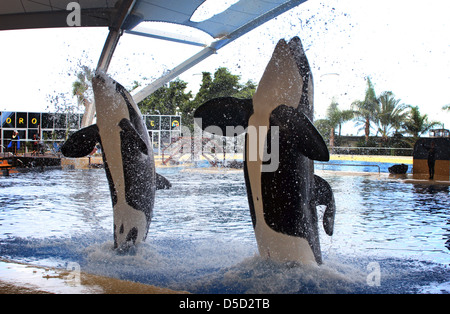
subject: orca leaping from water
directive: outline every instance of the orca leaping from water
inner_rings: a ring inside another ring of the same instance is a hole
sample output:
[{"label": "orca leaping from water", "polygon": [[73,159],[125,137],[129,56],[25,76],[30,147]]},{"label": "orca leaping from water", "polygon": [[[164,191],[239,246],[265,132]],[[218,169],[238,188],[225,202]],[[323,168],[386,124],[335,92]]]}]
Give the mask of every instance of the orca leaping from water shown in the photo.
[{"label": "orca leaping from water", "polygon": [[155,172],[155,167],[153,151],[148,132],[139,110],[132,97],[122,85],[105,76],[97,75],[93,80],[93,86],[97,116],[97,124],[82,129],[72,135],[64,144],[61,149],[64,156],[76,158],[85,156],[91,153],[98,142],[102,148],[104,165],[110,189],[114,214],[114,247],[124,252],[136,244],[146,239],[152,216],[155,194],[155,190],[159,188],[170,188],[171,184],[168,180]]},{"label": "orca leaping from water", "polygon": [[[332,189],[324,179],[314,175],[314,160],[329,161],[329,153],[324,140],[312,123],[313,113],[313,84],[311,70],[299,38],[295,37],[288,43],[284,40],[280,40],[264,73],[253,99],[244,100],[228,97],[210,100],[198,108],[195,113],[195,118],[201,118],[201,127],[205,129],[214,126],[218,127],[223,135],[236,135],[227,133],[227,127],[235,127],[242,126],[241,130],[248,130],[246,136],[244,172],[250,210],[254,229],[260,255],[281,262],[297,262],[305,264],[322,264],[322,259],[319,239],[317,205],[325,205],[326,209],[323,216],[323,225],[327,235],[332,235],[334,227],[335,205]],[[268,167],[267,157],[253,151],[255,148],[261,150],[263,145],[254,144],[261,138],[265,139],[266,150],[277,151],[275,167]],[[256,134],[256,139],[250,137]],[[273,147],[274,142],[279,147]],[[277,141],[272,141],[276,136]]]}]

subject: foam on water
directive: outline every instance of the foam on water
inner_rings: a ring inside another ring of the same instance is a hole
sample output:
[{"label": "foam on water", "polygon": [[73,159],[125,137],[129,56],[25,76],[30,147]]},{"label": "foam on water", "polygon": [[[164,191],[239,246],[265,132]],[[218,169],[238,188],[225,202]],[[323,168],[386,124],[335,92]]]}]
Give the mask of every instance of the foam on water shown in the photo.
[{"label": "foam on water", "polygon": [[[63,268],[69,263],[79,263],[82,271],[95,274],[197,293],[426,293],[448,293],[450,281],[449,268],[444,265],[428,262],[395,258],[352,257],[335,255],[324,257],[324,264],[318,267],[280,264],[261,259],[251,243],[225,242],[215,239],[196,240],[167,238],[145,243],[130,254],[122,255],[113,250],[113,243],[107,234],[97,235],[97,239],[93,234],[89,239],[73,237],[66,239],[10,239],[2,242],[0,246],[3,252],[8,251],[13,259],[37,264]],[[379,287],[367,282],[371,272],[366,266],[375,261],[380,267],[380,276]]]}]

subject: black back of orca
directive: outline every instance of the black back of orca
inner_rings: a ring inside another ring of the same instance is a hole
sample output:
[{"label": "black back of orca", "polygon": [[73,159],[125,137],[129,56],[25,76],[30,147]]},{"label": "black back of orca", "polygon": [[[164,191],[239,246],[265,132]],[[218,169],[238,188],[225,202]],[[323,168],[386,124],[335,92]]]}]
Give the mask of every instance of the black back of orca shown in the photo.
[{"label": "black back of orca", "polygon": [[125,194],[127,203],[136,210],[140,210],[144,212],[146,216],[148,224],[150,224],[154,205],[155,192],[156,188],[155,181],[155,168],[152,148],[148,146],[150,143],[148,132],[141,117],[134,109],[130,103],[124,92],[124,88],[119,84],[117,84],[117,91],[121,93],[127,104],[130,120],[123,119],[119,125],[122,129],[120,134],[125,186]]}]

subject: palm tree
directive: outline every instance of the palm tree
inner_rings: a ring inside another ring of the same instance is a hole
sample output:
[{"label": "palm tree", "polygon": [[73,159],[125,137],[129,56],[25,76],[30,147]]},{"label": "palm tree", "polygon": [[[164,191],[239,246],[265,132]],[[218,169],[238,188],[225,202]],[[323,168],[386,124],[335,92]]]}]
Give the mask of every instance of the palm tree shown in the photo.
[{"label": "palm tree", "polygon": [[367,86],[364,101],[355,101],[351,104],[358,123],[363,124],[363,128],[365,133],[365,140],[366,144],[369,140],[370,133],[371,123],[377,121],[376,116],[379,106],[379,105],[372,82],[369,77],[367,80]]},{"label": "palm tree", "polygon": [[427,114],[422,115],[420,114],[418,106],[409,106],[410,110],[406,121],[403,126],[406,132],[410,134],[416,139],[421,135],[428,131],[433,127],[440,124],[439,122],[429,122]]},{"label": "palm tree", "polygon": [[72,94],[77,97],[78,101],[78,105],[85,105],[85,112],[82,121],[82,127],[85,127],[91,124],[95,113],[95,110],[93,101],[92,79],[94,76],[94,71],[86,66],[81,66],[82,70],[76,74],[77,79],[72,85]]},{"label": "palm tree", "polygon": [[382,93],[378,100],[380,105],[377,113],[378,131],[381,133],[383,142],[387,142],[390,134],[392,130],[398,131],[400,129],[406,118],[408,113],[404,111],[407,107],[403,104],[400,104],[400,99],[395,99],[394,95],[391,91],[387,91]]},{"label": "palm tree", "polygon": [[339,137],[341,134],[341,128],[343,123],[352,119],[354,114],[353,110],[343,110],[343,111],[338,108],[339,104],[333,99],[330,105],[327,109],[327,114],[326,119],[330,128],[330,148],[333,149],[335,140],[335,130],[338,126],[339,130]]}]

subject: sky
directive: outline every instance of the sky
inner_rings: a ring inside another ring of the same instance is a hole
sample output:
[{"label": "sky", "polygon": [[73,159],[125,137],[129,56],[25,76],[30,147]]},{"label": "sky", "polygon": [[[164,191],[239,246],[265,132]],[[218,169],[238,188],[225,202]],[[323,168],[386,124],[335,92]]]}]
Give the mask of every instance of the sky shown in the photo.
[{"label": "sky", "polygon": [[[201,73],[205,71],[213,72],[220,67],[228,67],[233,74],[239,74],[243,83],[249,79],[257,83],[263,72],[279,39],[300,36],[313,72],[315,93],[315,119],[323,118],[333,97],[337,100],[341,109],[349,109],[352,101],[364,99],[367,77],[371,78],[378,96],[384,91],[392,91],[403,104],[419,106],[421,113],[427,113],[431,121],[439,121],[450,129],[450,112],[441,110],[444,105],[450,104],[450,37],[449,0],[420,1],[416,0],[309,0],[304,3],[248,33],[180,76],[185,81],[189,83],[188,88],[195,94],[201,82]],[[53,109],[49,100],[60,94],[66,94],[66,102],[77,102],[70,94],[76,73],[83,64],[95,68],[108,32],[105,28],[67,28],[11,31],[0,31],[0,92],[0,111],[48,111]],[[125,34],[120,41],[108,72],[115,79],[127,87],[132,87],[134,80],[147,85],[197,52],[200,48]],[[352,121],[344,125],[343,134],[356,135],[364,134]]]}]

